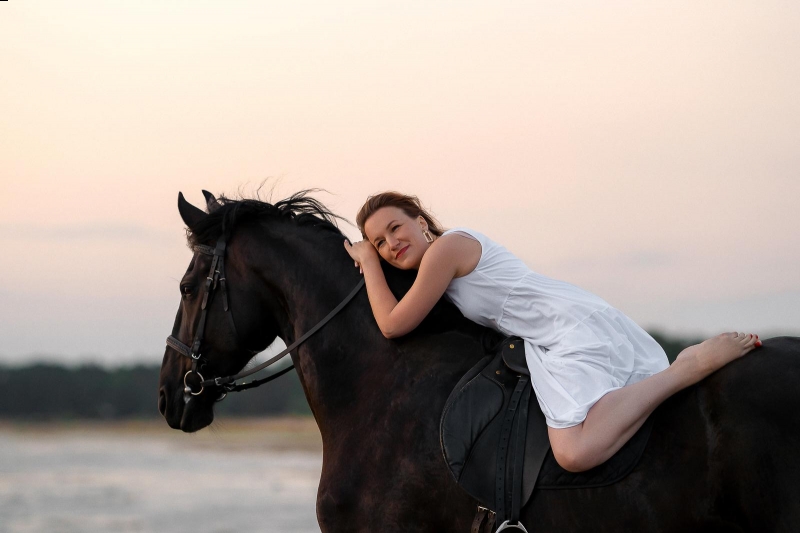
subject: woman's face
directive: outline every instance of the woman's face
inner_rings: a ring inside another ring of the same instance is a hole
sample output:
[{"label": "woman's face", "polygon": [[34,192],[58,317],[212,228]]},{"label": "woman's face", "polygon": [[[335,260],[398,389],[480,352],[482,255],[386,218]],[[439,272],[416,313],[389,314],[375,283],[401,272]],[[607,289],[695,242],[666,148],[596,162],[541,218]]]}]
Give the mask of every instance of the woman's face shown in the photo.
[{"label": "woman's face", "polygon": [[396,207],[383,207],[377,211],[365,221],[364,230],[368,240],[373,244],[382,258],[395,267],[406,270],[419,268],[423,256],[430,245],[423,235],[422,230],[429,228],[422,215],[415,219],[410,217],[402,210]]}]

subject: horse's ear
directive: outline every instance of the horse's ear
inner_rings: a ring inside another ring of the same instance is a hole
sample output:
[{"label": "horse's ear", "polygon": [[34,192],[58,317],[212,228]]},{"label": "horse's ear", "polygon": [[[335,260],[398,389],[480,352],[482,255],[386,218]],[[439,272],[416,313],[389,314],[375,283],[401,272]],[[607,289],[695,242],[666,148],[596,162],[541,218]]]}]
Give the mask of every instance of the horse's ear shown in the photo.
[{"label": "horse's ear", "polygon": [[203,189],[202,192],[206,200],[207,206],[207,211],[210,213],[220,207],[221,205],[212,193]]},{"label": "horse's ear", "polygon": [[180,215],[187,227],[192,228],[196,225],[208,215],[204,212],[187,201],[185,199],[181,192],[179,192],[178,203],[178,207]]}]

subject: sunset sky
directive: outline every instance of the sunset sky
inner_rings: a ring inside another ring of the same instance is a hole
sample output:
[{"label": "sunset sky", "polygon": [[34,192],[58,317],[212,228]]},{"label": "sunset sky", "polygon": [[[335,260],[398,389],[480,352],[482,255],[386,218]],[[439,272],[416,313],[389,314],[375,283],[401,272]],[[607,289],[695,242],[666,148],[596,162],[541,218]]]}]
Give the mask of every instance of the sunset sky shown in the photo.
[{"label": "sunset sky", "polygon": [[[800,3],[780,1],[561,2],[195,1],[12,1],[0,3],[0,204],[0,362],[59,361],[159,362],[179,301],[178,282],[191,258],[175,203],[179,191],[201,206],[201,191],[251,195],[265,179],[278,200],[304,187],[324,188],[317,198],[350,221],[367,196],[390,188],[418,195],[446,227],[469,226],[507,246],[538,272],[579,285],[603,297],[645,327],[683,335],[709,335],[729,330],[800,334]],[[341,228],[354,239],[358,230],[345,224]]]}]

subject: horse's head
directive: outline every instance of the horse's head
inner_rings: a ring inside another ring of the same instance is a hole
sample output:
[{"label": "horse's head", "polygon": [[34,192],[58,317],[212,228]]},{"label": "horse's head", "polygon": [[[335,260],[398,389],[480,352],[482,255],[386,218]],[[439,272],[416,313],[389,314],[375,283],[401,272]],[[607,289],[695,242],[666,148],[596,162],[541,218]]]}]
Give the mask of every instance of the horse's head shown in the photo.
[{"label": "horse's head", "polygon": [[242,369],[255,354],[270,345],[279,334],[279,325],[271,308],[278,304],[264,283],[258,283],[250,266],[250,255],[247,232],[234,233],[224,223],[233,220],[215,212],[220,205],[212,194],[205,192],[209,213],[204,212],[186,201],[180,193],[178,202],[179,212],[188,229],[194,254],[179,286],[181,300],[172,331],[171,341],[164,354],[159,383],[159,410],[172,428],[190,432],[201,429],[213,421],[213,403],[223,395],[223,390],[216,386],[201,387],[201,381],[234,374]]}]

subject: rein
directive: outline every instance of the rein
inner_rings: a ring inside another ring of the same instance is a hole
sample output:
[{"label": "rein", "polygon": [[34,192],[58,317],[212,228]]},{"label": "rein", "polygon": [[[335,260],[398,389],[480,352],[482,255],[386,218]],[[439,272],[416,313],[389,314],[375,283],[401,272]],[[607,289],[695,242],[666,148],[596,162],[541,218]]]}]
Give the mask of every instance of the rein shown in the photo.
[{"label": "rein", "polygon": [[[318,323],[288,347],[268,360],[249,370],[234,375],[209,379],[205,379],[198,370],[198,364],[202,370],[208,360],[200,353],[207,317],[207,306],[214,291],[219,284],[222,291],[223,307],[235,337],[238,337],[228,299],[227,282],[225,275],[224,262],[226,251],[226,242],[223,234],[218,240],[215,247],[200,245],[194,247],[195,252],[213,256],[211,266],[205,282],[205,292],[201,306],[201,313],[195,336],[191,347],[185,344],[173,335],[168,336],[165,343],[171,348],[192,360],[192,367],[184,376],[184,392],[193,396],[201,394],[206,386],[216,386],[223,389],[223,393],[216,401],[220,401],[226,397],[228,392],[236,392],[260,386],[281,376],[293,369],[294,364],[264,378],[246,383],[236,383],[236,381],[256,373],[277,362],[312,336],[345,307],[356,295],[365,284],[364,277],[341,302]],[[192,372],[198,376],[200,389],[196,393],[186,380]],[[259,352],[248,350],[254,356]]]}]

